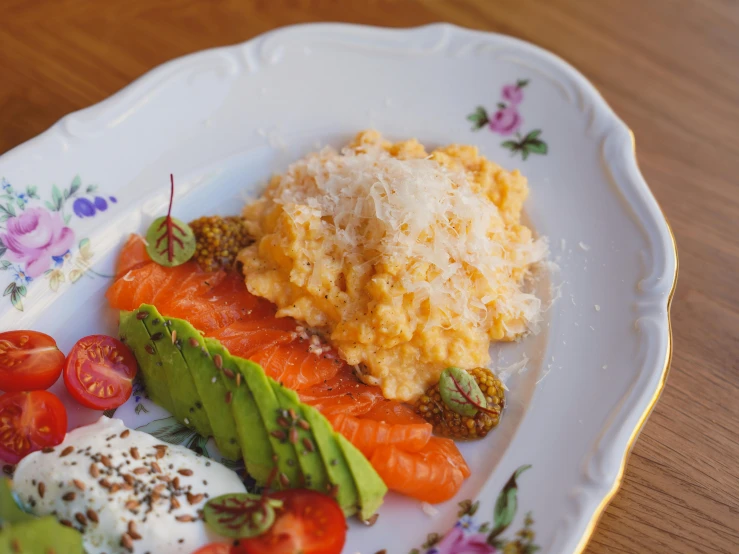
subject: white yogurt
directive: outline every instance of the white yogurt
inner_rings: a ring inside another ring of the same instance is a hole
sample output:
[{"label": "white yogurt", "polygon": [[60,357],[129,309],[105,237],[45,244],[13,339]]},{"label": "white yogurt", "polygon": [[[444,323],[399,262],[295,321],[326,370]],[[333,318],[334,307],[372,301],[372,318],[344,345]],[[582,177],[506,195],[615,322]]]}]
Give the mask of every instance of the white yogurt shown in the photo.
[{"label": "white yogurt", "polygon": [[38,515],[52,514],[83,532],[84,546],[88,554],[109,554],[133,552],[139,554],[181,553],[190,554],[201,546],[223,539],[209,532],[200,517],[200,512],[208,499],[222,494],[245,492],[245,487],[235,472],[184,447],[165,444],[147,433],[127,429],[121,420],[102,417],[95,423],[67,433],[64,441],[50,452],[36,452],[27,456],[17,466],[14,478],[14,489],[27,509]]}]

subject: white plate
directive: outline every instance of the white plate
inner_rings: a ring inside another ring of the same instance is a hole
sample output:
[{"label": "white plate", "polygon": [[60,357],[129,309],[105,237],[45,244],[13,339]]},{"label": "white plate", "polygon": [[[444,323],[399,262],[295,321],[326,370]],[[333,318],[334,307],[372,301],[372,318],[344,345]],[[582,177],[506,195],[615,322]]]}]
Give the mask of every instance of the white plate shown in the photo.
[{"label": "white plate", "polygon": [[[115,317],[103,297],[119,245],[129,232],[140,232],[165,208],[169,172],[177,179],[176,215],[183,219],[210,213],[237,213],[247,195],[258,193],[268,175],[321,144],[341,145],[360,129],[375,127],[391,138],[417,137],[427,146],[454,142],[478,145],[485,155],[509,168],[520,168],[529,179],[531,192],[525,211],[537,233],[550,237],[553,258],[562,269],[551,278],[561,297],[547,313],[542,332],[518,344],[494,348],[504,366],[528,356],[527,370],[509,378],[509,403],[500,428],[485,441],[461,446],[474,472],[456,499],[424,512],[416,501],[390,495],[374,528],[352,526],[345,552],[371,554],[379,550],[404,553],[422,546],[428,533],[446,531],[456,522],[461,499],[479,499],[481,506],[435,549],[439,552],[486,552],[479,544],[479,525],[512,522],[496,537],[502,542],[515,540],[528,512],[533,515],[532,539],[545,553],[581,551],[599,515],[620,484],[626,455],[664,384],[671,351],[668,309],[677,271],[676,249],[668,226],[636,165],[632,135],[585,78],[556,56],[516,39],[442,24],[403,30],[320,24],[279,29],[240,45],[201,52],[163,65],[98,105],[67,116],[42,135],[0,157],[2,206],[13,203],[15,213],[26,211],[26,224],[37,218],[47,235],[42,249],[30,250],[30,237],[22,237],[15,259],[7,249],[0,259],[2,330],[31,327],[54,335],[66,350],[81,336],[95,332],[115,333]],[[167,415],[144,400],[133,398],[117,413],[134,427]],[[518,477],[518,503],[510,487],[494,511],[494,503],[517,467],[533,466]],[[500,134],[516,124],[521,137],[529,137],[529,156],[511,150],[523,139]],[[469,117],[480,105],[492,123],[473,133]],[[75,408],[74,423],[90,420],[93,415]]]}]

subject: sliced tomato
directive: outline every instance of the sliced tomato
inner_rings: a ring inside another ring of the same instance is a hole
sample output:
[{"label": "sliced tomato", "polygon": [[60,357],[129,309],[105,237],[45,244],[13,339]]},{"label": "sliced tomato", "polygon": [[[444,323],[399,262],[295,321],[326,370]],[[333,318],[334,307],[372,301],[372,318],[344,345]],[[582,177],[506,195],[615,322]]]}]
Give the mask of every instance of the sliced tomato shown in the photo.
[{"label": "sliced tomato", "polygon": [[282,500],[284,504],[278,513],[274,523],[267,533],[255,538],[236,541],[231,554],[340,554],[345,542],[347,525],[342,511],[337,502],[330,497],[312,490],[294,489],[272,493],[270,497]]},{"label": "sliced tomato", "polygon": [[63,403],[53,394],[45,391],[6,393],[0,397],[0,457],[10,463],[15,464],[28,454],[46,447],[55,446],[63,441],[67,428],[67,414]]},{"label": "sliced tomato", "polygon": [[55,383],[61,373],[64,363],[64,355],[58,348],[54,338],[39,332],[27,330],[0,332],[0,390],[7,392],[39,390],[47,389]]},{"label": "sliced tomato", "polygon": [[119,407],[130,397],[132,390],[132,382],[136,375],[138,366],[135,357],[125,344],[114,338],[103,335],[91,335],[80,340],[76,343],[67,357],[64,369],[64,382],[71,395],[84,406],[99,410],[105,410]]},{"label": "sliced tomato", "polygon": [[231,552],[232,544],[229,542],[223,542],[221,543],[213,543],[205,546],[197,550],[192,554],[230,554]]}]

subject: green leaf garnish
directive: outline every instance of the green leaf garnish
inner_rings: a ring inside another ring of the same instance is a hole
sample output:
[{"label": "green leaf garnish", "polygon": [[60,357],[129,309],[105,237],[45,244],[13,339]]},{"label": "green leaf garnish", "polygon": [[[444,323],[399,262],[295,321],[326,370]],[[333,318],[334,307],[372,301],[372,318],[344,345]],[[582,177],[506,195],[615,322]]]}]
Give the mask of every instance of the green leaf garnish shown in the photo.
[{"label": "green leaf garnish", "polygon": [[147,251],[154,262],[164,266],[171,267],[183,264],[192,258],[196,250],[196,239],[192,230],[187,224],[171,216],[172,206],[174,195],[174,182],[173,177],[171,173],[171,186],[169,207],[167,215],[156,219],[151,225],[146,233]]},{"label": "green leaf garnish", "polygon": [[474,378],[465,370],[455,367],[449,367],[442,372],[439,382],[439,390],[442,400],[447,407],[456,413],[464,416],[473,417],[480,411],[497,414],[497,411],[488,409],[485,396]]},{"label": "green leaf garnish", "polygon": [[247,538],[259,536],[267,532],[275,521],[275,509],[282,507],[282,501],[248,493],[235,493],[220,496],[209,500],[205,506],[203,512],[206,525],[217,534],[230,538]]},{"label": "green leaf garnish", "polygon": [[0,480],[0,523],[4,524],[8,523],[11,524],[35,520],[34,516],[22,510],[19,506],[12,491],[11,482],[7,477]]}]

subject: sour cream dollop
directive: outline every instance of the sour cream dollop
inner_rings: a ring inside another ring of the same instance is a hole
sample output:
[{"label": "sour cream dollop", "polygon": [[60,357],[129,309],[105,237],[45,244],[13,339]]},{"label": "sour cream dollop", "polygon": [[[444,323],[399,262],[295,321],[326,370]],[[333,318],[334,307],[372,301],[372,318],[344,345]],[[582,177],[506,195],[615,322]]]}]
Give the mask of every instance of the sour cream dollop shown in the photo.
[{"label": "sour cream dollop", "polygon": [[126,428],[122,421],[102,416],[96,423],[71,431],[59,446],[30,454],[20,462],[15,471],[14,488],[24,506],[37,515],[55,515],[59,520],[81,530],[85,547],[87,554],[146,553],[189,553],[220,538],[208,530],[199,514],[208,498],[224,494],[245,492],[245,488],[237,473],[182,446],[165,444],[149,434]]}]

